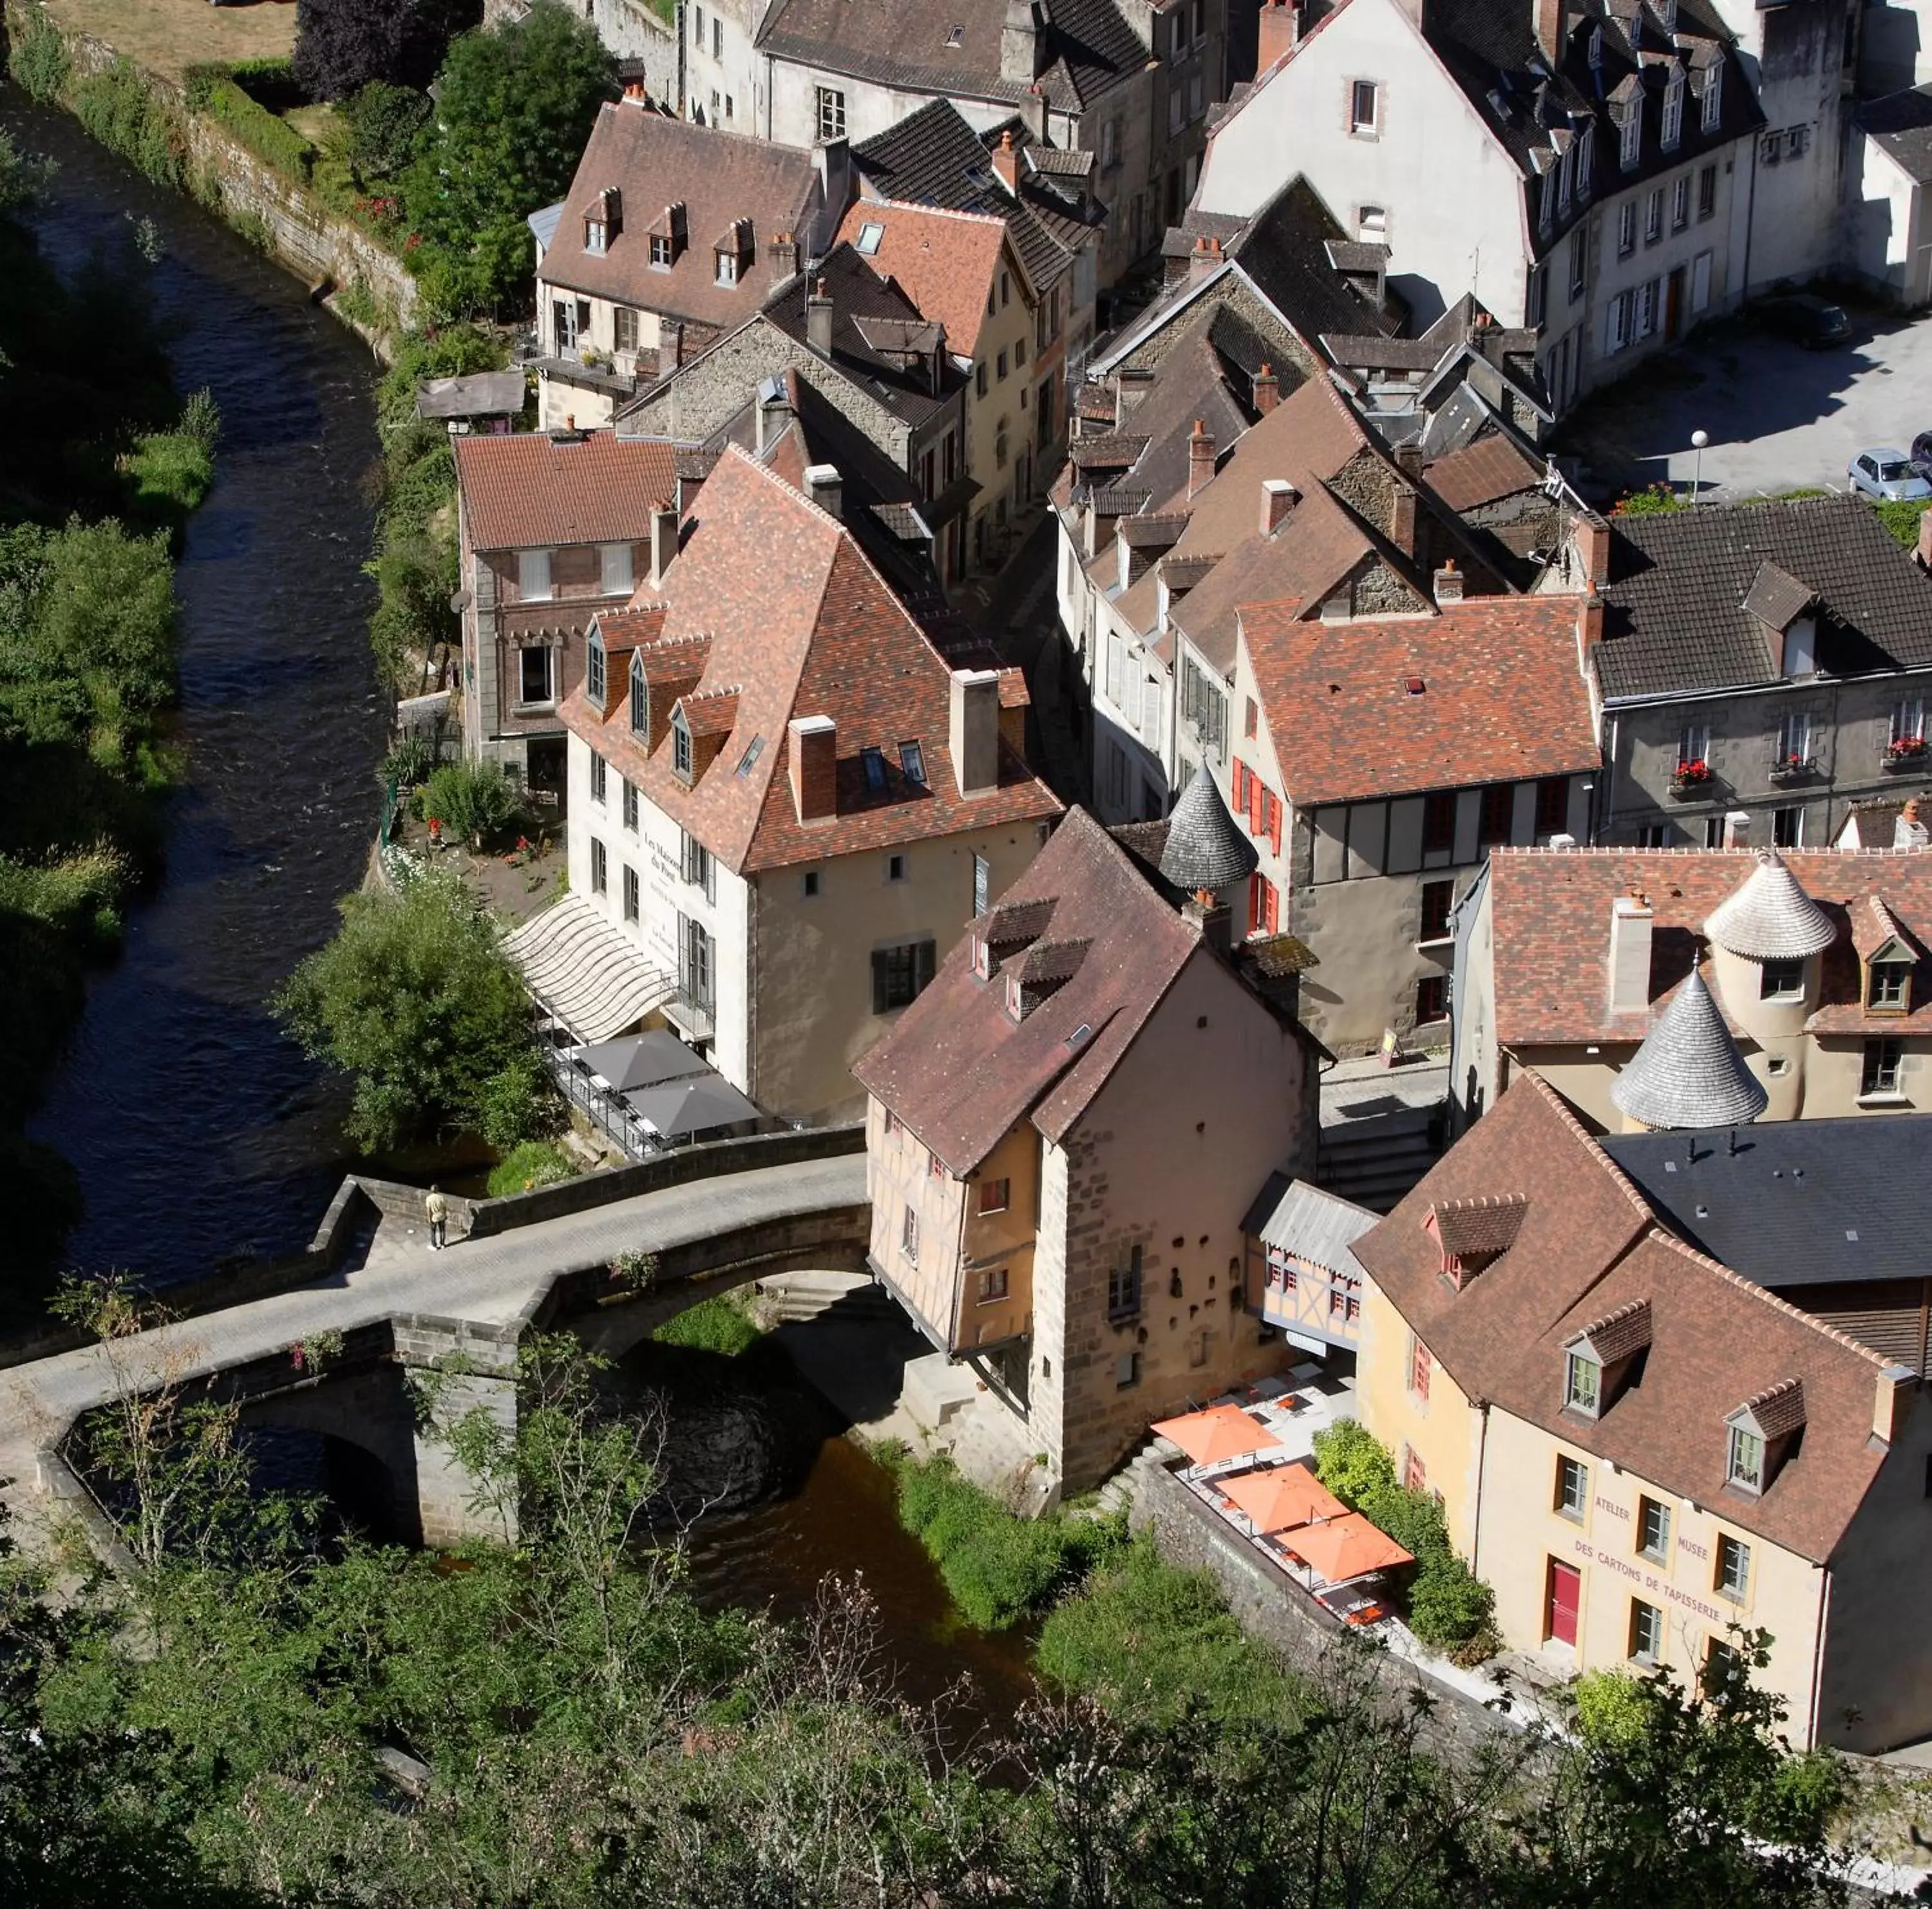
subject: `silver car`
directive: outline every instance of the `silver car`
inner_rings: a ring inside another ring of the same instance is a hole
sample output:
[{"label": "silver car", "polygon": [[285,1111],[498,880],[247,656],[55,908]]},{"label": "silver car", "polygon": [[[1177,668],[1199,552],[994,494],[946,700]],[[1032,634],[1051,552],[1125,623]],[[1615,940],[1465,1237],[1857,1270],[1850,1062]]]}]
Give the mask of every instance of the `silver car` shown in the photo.
[{"label": "silver car", "polygon": [[1863,451],[1852,458],[1846,474],[1851,489],[1881,501],[1918,501],[1932,499],[1932,484],[1917,472],[1905,452],[1888,448]]}]

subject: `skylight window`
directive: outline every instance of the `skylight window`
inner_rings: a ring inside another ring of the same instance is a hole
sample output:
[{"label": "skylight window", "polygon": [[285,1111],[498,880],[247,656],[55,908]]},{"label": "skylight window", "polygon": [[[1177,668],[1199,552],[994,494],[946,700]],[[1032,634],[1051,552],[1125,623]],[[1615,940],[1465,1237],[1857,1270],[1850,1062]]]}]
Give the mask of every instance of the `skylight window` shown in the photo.
[{"label": "skylight window", "polygon": [[868,747],[862,750],[861,756],[868,788],[874,792],[883,791],[886,785],[886,766],[882,752],[877,747]]},{"label": "skylight window", "polygon": [[764,740],[761,734],[754,734],[748,745],[736,768],[735,773],[740,778],[748,776],[756,764],[761,753]]},{"label": "skylight window", "polygon": [[856,244],[856,249],[862,255],[869,257],[877,254],[884,236],[885,229],[883,224],[877,222],[868,221],[862,224]]},{"label": "skylight window", "polygon": [[898,747],[902,767],[907,778],[916,785],[924,785],[926,779],[922,747],[919,741],[903,741]]},{"label": "skylight window", "polygon": [[959,49],[963,44],[963,26],[956,24],[950,29],[945,44],[947,49]]}]

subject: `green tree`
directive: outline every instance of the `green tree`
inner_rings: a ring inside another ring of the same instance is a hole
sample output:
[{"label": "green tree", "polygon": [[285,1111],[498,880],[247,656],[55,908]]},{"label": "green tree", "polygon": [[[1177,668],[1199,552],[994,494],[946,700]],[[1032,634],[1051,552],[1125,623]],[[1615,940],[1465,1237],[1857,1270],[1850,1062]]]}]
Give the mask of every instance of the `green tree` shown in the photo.
[{"label": "green tree", "polygon": [[519,797],[496,763],[462,761],[442,765],[433,772],[424,790],[423,809],[425,819],[434,815],[453,836],[470,841],[477,849],[506,827],[518,812]]},{"label": "green tree", "polygon": [[[274,1010],[304,1050],[354,1076],[356,1087],[348,1132],[363,1147],[380,1150],[426,1131],[479,1128],[498,1077],[514,1073],[535,1092],[528,1001],[518,974],[502,952],[496,929],[455,875],[437,871],[412,879],[397,893],[353,895],[342,904],[343,925],[333,941],[304,961],[275,1000]],[[492,1123],[500,1134],[505,1124],[500,1113]]]},{"label": "green tree", "polygon": [[341,109],[348,132],[347,157],[359,179],[391,180],[400,176],[408,166],[417,137],[430,116],[430,104],[423,92],[374,79],[356,91]]},{"label": "green tree", "polygon": [[418,275],[431,305],[448,316],[526,300],[532,264],[526,216],[561,197],[569,186],[600,105],[619,97],[614,60],[590,25],[552,0],[538,0],[524,18],[464,35],[453,44],[436,81],[435,117],[404,184],[409,221],[424,242]]}]

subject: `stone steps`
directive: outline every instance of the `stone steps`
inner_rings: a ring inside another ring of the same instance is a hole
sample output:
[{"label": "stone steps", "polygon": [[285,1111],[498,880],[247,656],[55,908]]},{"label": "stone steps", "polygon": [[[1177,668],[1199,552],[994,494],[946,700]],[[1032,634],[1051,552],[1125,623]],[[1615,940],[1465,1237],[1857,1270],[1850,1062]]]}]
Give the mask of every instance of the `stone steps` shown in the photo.
[{"label": "stone steps", "polygon": [[1426,1174],[1438,1156],[1436,1134],[1439,1109],[1433,1106],[1402,1109],[1322,1129],[1318,1151],[1317,1184],[1372,1211],[1386,1213]]},{"label": "stone steps", "polygon": [[808,1322],[836,1305],[844,1319],[899,1317],[898,1308],[886,1289],[866,1275],[831,1272],[800,1272],[759,1282],[758,1292],[764,1313],[773,1325]]}]

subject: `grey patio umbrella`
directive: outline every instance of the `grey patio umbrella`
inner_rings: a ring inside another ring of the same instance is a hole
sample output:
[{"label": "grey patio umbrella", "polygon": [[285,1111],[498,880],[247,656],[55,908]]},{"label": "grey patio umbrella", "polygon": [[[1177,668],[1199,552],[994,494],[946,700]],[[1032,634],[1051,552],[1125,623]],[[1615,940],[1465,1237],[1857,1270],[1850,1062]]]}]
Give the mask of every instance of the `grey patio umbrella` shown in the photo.
[{"label": "grey patio umbrella", "polygon": [[759,1109],[746,1095],[718,1076],[709,1073],[628,1093],[625,1100],[634,1114],[666,1139],[676,1139],[759,1118]]},{"label": "grey patio umbrella", "polygon": [[655,1086],[683,1078],[706,1074],[710,1071],[706,1061],[674,1035],[661,1031],[621,1037],[578,1049],[574,1056],[620,1092]]}]

